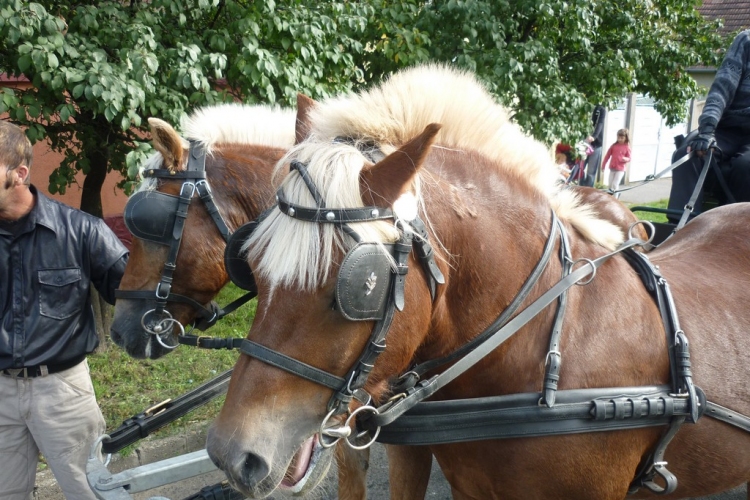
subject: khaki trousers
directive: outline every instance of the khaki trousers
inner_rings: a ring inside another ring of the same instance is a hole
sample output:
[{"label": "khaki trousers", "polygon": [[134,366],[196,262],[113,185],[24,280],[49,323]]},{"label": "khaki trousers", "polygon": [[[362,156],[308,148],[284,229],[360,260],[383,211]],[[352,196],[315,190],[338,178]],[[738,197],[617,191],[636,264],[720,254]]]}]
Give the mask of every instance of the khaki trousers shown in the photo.
[{"label": "khaki trousers", "polygon": [[39,452],[43,454],[67,500],[83,500],[96,498],[88,486],[85,471],[91,445],[105,431],[105,422],[96,401],[87,361],[70,369],[45,376],[24,379],[0,375],[0,465],[0,500],[27,500],[31,498],[34,486]]}]

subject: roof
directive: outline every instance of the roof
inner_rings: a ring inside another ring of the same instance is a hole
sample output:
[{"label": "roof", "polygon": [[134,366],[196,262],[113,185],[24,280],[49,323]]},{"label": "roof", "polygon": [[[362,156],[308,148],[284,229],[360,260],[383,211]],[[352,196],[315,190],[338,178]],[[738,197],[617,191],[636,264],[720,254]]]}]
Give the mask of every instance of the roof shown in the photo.
[{"label": "roof", "polygon": [[741,30],[750,28],[750,0],[703,0],[703,4],[697,9],[706,19],[722,19],[724,23],[721,34],[725,36]]}]

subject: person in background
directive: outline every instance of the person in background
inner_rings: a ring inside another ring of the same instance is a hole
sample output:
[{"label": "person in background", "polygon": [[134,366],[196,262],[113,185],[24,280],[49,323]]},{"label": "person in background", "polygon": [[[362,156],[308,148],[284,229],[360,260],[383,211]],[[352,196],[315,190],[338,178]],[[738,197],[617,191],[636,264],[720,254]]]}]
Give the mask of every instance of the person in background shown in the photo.
[{"label": "person in background", "polygon": [[588,186],[594,186],[601,159],[605,121],[607,112],[605,106],[596,105],[592,113],[592,134],[586,138],[586,142],[592,147],[593,151],[588,157],[586,163],[586,175],[581,184]]},{"label": "person in background", "polygon": [[127,262],[128,251],[102,220],[48,198],[30,184],[31,145],[21,129],[5,121],[0,121],[0,346],[0,496],[4,500],[28,500],[32,498],[39,455],[41,450],[67,500],[96,499],[88,485],[85,468],[92,444],[105,431],[105,423],[96,401],[86,358],[99,344],[89,292],[93,285],[109,303],[114,303],[114,291],[118,287]]},{"label": "person in background", "polygon": [[570,145],[562,143],[557,143],[555,150],[555,161],[560,175],[564,181],[568,181],[571,174],[574,163],[572,155],[572,148]]},{"label": "person in background", "polygon": [[[608,161],[610,172],[608,186],[611,191],[617,191],[623,178],[628,164],[631,160],[632,152],[630,147],[629,134],[628,129],[624,128],[617,131],[617,141],[611,145],[604,158],[602,164],[602,171],[606,170]],[[619,199],[619,192],[614,195]]]},{"label": "person in background", "polygon": [[[716,147],[721,160],[721,170],[736,201],[750,201],[750,30],[745,30],[737,35],[730,46],[711,86],[699,119],[698,135],[682,151],[678,149],[675,154],[678,159],[691,150],[696,153],[691,159],[674,170],[668,207],[681,212],[689,201],[695,188],[703,166],[703,156],[708,149]],[[703,201],[702,191],[694,205],[694,210],[700,214]],[[707,180],[712,182],[713,172],[709,171]]]}]

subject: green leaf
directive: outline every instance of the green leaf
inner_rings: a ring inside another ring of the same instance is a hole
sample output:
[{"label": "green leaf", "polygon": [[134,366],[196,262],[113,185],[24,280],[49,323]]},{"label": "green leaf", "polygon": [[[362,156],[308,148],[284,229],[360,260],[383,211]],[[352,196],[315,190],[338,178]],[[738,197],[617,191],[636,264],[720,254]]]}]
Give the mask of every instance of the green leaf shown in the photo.
[{"label": "green leaf", "polygon": [[55,54],[50,52],[47,57],[48,66],[52,69],[56,69],[59,65],[59,62],[56,55]]},{"label": "green leaf", "polygon": [[31,56],[27,54],[20,57],[17,62],[18,68],[22,73],[25,73],[31,67],[32,61]]}]

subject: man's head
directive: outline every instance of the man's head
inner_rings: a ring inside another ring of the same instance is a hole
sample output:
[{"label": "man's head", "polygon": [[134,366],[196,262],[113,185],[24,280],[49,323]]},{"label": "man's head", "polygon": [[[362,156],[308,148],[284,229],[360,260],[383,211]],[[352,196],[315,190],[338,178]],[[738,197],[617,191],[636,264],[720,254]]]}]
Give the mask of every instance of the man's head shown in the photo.
[{"label": "man's head", "polygon": [[33,158],[32,147],[28,139],[21,128],[6,121],[0,120],[0,167],[5,167],[6,170],[4,184],[5,189],[8,189],[17,183],[20,182],[28,186],[30,183],[30,170]]}]

